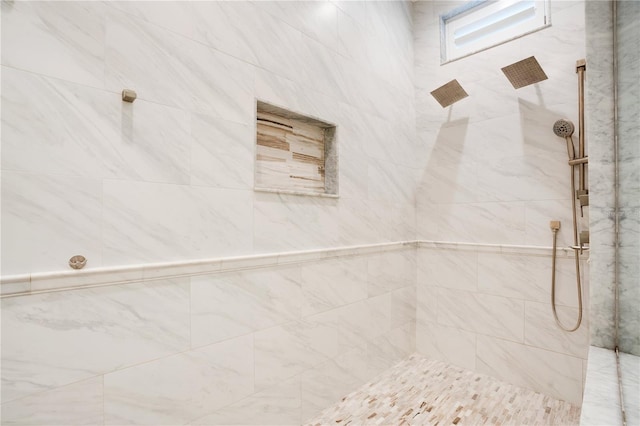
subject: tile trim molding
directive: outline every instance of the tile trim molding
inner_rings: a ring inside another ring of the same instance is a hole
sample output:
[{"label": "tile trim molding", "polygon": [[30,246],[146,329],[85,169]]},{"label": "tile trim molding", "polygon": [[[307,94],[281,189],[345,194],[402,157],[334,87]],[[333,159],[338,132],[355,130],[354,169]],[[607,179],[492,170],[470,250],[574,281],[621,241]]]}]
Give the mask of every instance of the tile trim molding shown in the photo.
[{"label": "tile trim molding", "polygon": [[[76,289],[128,284],[152,280],[202,275],[309,262],[412,248],[418,248],[442,250],[470,251],[533,256],[551,256],[551,248],[540,246],[508,245],[422,240],[402,241],[320,249],[192,260],[182,261],[99,268],[83,270],[58,271],[8,276],[0,277],[0,298],[21,296],[40,293],[64,291]],[[565,248],[559,248],[557,254],[561,258],[572,256],[572,250]]]}]

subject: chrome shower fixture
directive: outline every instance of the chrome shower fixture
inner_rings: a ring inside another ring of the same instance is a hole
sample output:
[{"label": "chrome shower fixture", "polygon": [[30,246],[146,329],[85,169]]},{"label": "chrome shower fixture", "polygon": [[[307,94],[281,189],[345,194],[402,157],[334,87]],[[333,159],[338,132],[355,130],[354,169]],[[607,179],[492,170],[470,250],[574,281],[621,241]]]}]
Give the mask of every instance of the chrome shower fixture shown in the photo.
[{"label": "chrome shower fixture", "polygon": [[462,87],[456,79],[453,80],[438,88],[431,92],[431,94],[442,107],[445,108],[469,96],[467,93]]},{"label": "chrome shower fixture", "polygon": [[517,89],[548,79],[546,74],[534,56],[530,57],[502,68],[503,72],[514,88]]}]

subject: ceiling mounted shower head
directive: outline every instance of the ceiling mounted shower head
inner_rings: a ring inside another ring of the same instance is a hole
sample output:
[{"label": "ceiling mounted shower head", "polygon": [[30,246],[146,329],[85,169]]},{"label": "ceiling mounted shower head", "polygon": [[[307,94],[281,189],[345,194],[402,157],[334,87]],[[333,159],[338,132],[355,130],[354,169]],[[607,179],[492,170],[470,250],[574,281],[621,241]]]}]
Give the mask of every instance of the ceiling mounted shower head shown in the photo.
[{"label": "ceiling mounted shower head", "polygon": [[512,64],[501,69],[514,88],[517,89],[546,80],[548,77],[534,56],[530,57]]},{"label": "ceiling mounted shower head", "polygon": [[554,133],[558,136],[564,138],[571,137],[575,129],[574,124],[570,120],[566,119],[559,119],[554,123],[553,128]]},{"label": "ceiling mounted shower head", "polygon": [[462,99],[466,98],[468,95],[466,91],[462,87],[456,79],[453,80],[438,88],[431,92],[431,94],[442,107],[445,108]]}]

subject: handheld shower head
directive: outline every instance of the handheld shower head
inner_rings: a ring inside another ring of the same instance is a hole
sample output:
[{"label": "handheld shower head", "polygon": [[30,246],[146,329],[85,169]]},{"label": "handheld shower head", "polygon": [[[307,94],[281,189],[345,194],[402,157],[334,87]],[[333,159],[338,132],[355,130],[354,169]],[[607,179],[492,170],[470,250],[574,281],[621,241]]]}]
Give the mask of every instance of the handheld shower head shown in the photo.
[{"label": "handheld shower head", "polygon": [[575,159],[575,149],[571,137],[574,132],[575,128],[573,124],[570,120],[566,119],[559,119],[554,123],[553,128],[554,132],[557,136],[565,138],[567,145],[567,152],[570,160]]},{"label": "handheld shower head", "polygon": [[571,137],[574,132],[575,128],[573,124],[570,120],[566,119],[560,119],[555,122],[553,126],[553,130],[556,135],[560,137]]}]

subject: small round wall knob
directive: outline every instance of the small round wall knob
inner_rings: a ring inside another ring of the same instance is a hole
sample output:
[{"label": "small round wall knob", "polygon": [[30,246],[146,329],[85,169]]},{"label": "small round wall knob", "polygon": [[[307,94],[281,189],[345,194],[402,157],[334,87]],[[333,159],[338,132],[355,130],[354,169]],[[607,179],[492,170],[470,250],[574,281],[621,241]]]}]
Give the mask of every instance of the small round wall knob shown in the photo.
[{"label": "small round wall knob", "polygon": [[87,260],[84,256],[80,255],[74,255],[76,256],[71,257],[69,261],[69,266],[74,269],[81,269],[86,265],[87,261]]}]

